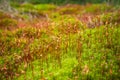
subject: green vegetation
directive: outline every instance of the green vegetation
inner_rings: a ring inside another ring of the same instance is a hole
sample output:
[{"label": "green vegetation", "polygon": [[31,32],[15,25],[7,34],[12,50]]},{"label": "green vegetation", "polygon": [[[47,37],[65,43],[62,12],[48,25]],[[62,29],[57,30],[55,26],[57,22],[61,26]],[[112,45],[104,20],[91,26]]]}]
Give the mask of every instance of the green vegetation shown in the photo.
[{"label": "green vegetation", "polygon": [[34,4],[47,4],[45,3],[49,4],[48,3],[52,4],[50,3],[54,4],[58,4],[58,5],[71,3],[72,4],[81,4],[92,3],[96,3],[94,4],[99,3],[105,3],[106,2],[110,4],[120,4],[120,0],[10,0],[12,1],[20,3],[27,2]]},{"label": "green vegetation", "polygon": [[11,0],[12,2],[16,2],[20,3],[27,2],[34,4],[53,4],[62,5],[70,3],[71,4],[81,4],[92,3],[96,4],[97,3],[108,3],[113,5],[114,4],[120,4],[120,0]]},{"label": "green vegetation", "polygon": [[[21,0],[20,4],[16,3],[11,3],[11,5],[18,13],[13,16],[7,13],[0,12],[0,80],[119,80],[120,78],[120,35],[120,8],[112,5],[102,4],[88,4],[84,5],[72,4],[65,5],[60,6],[52,4],[36,4],[26,3],[22,4],[22,0]],[[36,3],[40,0],[30,0],[34,2],[32,3]],[[102,0],[97,0],[100,2]],[[60,1],[62,0],[57,0]]]}]

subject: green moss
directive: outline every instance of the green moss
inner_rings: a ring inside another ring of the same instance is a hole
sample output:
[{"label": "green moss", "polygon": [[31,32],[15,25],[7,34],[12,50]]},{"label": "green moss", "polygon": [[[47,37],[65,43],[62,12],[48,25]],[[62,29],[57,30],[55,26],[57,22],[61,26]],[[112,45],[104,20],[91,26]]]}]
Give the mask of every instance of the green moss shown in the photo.
[{"label": "green moss", "polygon": [[20,4],[16,2],[11,2],[10,5],[15,8],[21,7],[20,6]]},{"label": "green moss", "polygon": [[[97,4],[84,6],[84,7],[86,11],[84,16],[84,14],[80,16],[79,17],[79,13],[76,14],[77,11],[76,7],[72,7],[72,9],[69,5],[68,8],[64,7],[59,7],[56,12],[52,10],[56,9],[56,6],[50,8],[50,5],[46,4],[30,5],[32,4],[23,4],[20,6],[16,8],[25,9],[27,9],[20,12],[25,16],[25,20],[28,16],[29,18],[28,13],[32,13],[31,9],[35,11],[32,12],[38,15],[38,14],[44,13],[43,14],[49,13],[48,18],[49,16],[49,23],[41,20],[44,20],[40,18],[37,19],[39,21],[35,23],[35,19],[33,19],[26,25],[34,25],[32,24],[38,25],[38,27],[33,27],[35,26],[29,27],[20,28],[13,30],[0,30],[0,73],[1,71],[0,77],[2,80],[7,79],[8,76],[10,78],[8,79],[19,80],[25,80],[23,79],[30,80],[28,79],[35,80],[43,79],[54,80],[107,80],[111,79],[115,80],[119,79],[119,67],[120,61],[119,63],[120,43],[120,32],[119,15],[119,11],[111,12],[105,12],[110,8],[106,8],[102,3],[101,5]],[[6,17],[6,13],[5,16],[0,19],[0,22],[3,27],[14,26],[11,24],[15,21],[12,22],[13,19]],[[91,18],[91,23],[93,23],[94,28],[88,28],[85,26],[86,25],[89,25],[89,20],[87,20],[89,17],[93,16],[93,21]],[[102,24],[96,27],[95,20],[97,24],[101,21],[106,23],[107,24]],[[83,17],[83,21],[86,20],[86,22],[84,26],[84,24],[78,19],[80,18]],[[45,23],[49,24],[50,22],[50,26],[45,27],[43,26],[47,24]],[[63,13],[62,15],[59,11],[59,9],[64,12]],[[69,10],[71,14],[66,14]],[[98,12],[99,14],[98,15],[94,14],[94,13]],[[42,27],[38,28],[39,27],[39,22]],[[116,26],[115,22],[119,23]],[[101,14],[102,11],[105,14]],[[1,13],[2,16],[5,13]],[[22,24],[22,21],[19,22]],[[92,13],[92,16],[91,14],[87,13]]]},{"label": "green moss", "polygon": [[0,20],[6,18],[10,18],[10,16],[5,13],[0,11]]},{"label": "green moss", "polygon": [[101,20],[105,23],[105,22],[110,23],[114,23],[112,24],[117,23],[119,23],[120,17],[118,16],[120,16],[119,12],[110,12],[112,13],[108,13],[101,15],[100,16]]},{"label": "green moss", "polygon": [[17,26],[17,21],[13,19],[9,18],[3,18],[5,19],[1,19],[0,22],[0,26],[5,27],[5,28],[8,27],[13,26]]},{"label": "green moss", "polygon": [[87,5],[85,9],[85,12],[90,13],[98,13],[101,12],[99,13],[108,11],[112,10],[112,7],[110,5],[102,4],[94,4],[90,5]]},{"label": "green moss", "polygon": [[44,10],[42,11],[47,10],[52,10],[56,9],[57,6],[50,4],[38,4],[33,7],[38,10]]},{"label": "green moss", "polygon": [[23,8],[30,9],[34,9],[34,5],[33,5],[29,3],[24,3],[26,4],[22,4],[21,7]]},{"label": "green moss", "polygon": [[26,38],[39,37],[40,36],[39,32],[40,31],[36,29],[31,27],[27,27],[27,28],[18,29],[15,33],[16,36],[19,37],[26,37]]}]

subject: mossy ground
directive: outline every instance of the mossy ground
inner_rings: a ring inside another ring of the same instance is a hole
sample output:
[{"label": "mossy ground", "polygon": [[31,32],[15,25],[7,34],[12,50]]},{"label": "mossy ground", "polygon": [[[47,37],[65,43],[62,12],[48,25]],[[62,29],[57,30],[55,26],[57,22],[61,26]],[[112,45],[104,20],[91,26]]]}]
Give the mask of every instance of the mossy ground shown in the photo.
[{"label": "mossy ground", "polygon": [[120,9],[114,6],[103,4],[98,4],[76,5],[71,5],[71,4],[63,6],[58,6],[51,4],[39,4],[35,5],[26,3],[27,4],[11,4],[19,13],[13,17],[9,14],[4,13],[0,12],[0,80],[119,80],[120,78],[120,35]]}]

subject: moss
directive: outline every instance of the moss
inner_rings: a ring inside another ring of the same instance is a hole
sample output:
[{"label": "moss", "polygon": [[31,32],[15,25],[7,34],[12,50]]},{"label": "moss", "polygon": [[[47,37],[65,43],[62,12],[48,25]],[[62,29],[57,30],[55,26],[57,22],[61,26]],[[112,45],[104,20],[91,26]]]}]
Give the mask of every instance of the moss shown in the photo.
[{"label": "moss", "polygon": [[20,6],[20,4],[16,2],[11,2],[10,5],[15,8],[21,7]]},{"label": "moss", "polygon": [[120,13],[118,12],[110,12],[112,13],[108,13],[101,15],[100,14],[101,19],[105,24],[105,22],[112,23],[119,23],[120,21]]},{"label": "moss", "polygon": [[47,10],[53,10],[57,8],[57,6],[50,4],[37,4],[39,5],[35,5],[34,8],[38,10],[44,10],[42,11]]},{"label": "moss", "polygon": [[77,9],[75,8],[62,8],[64,9],[60,10],[60,13],[63,14],[73,14],[77,13]]},{"label": "moss", "polygon": [[90,13],[98,13],[107,12],[112,10],[112,6],[104,4],[87,4],[85,8],[85,12]]},{"label": "moss", "polygon": [[0,26],[4,27],[5,28],[9,28],[11,26],[17,26],[17,21],[13,19],[7,18],[3,18],[5,19],[0,20]]},{"label": "moss", "polygon": [[29,3],[25,3],[23,4],[19,7],[30,9],[34,9],[34,5],[33,5]]},{"label": "moss", "polygon": [[0,11],[0,20],[6,18],[10,18],[10,16],[9,15],[5,13]]},{"label": "moss", "polygon": [[[0,30],[0,73],[1,71],[0,77],[2,80],[6,79],[19,80],[25,80],[23,79],[30,80],[28,79],[37,80],[41,79],[56,80],[65,80],[69,79],[74,80],[92,80],[97,79],[95,80],[119,79],[119,67],[120,61],[119,63],[120,43],[120,26],[112,24],[119,21],[120,21],[119,12],[115,10],[117,12],[106,12],[109,8],[104,7],[103,4],[99,5],[97,4],[84,6],[85,10],[86,10],[85,15],[80,15],[77,12],[79,8],[81,13],[83,9],[71,5],[60,7],[57,10],[55,6],[50,8],[51,3],[48,7],[48,4],[31,5],[26,3],[17,8],[24,9],[26,10],[21,11],[22,15],[26,16],[24,21],[24,19],[23,18],[21,22],[20,20],[19,26],[23,26],[25,23],[25,28],[21,27],[15,30],[4,30]],[[0,19],[1,25],[5,28],[10,27],[8,28],[12,29],[13,24],[12,20],[14,20],[14,19],[7,17],[5,13],[1,13],[1,15],[5,15]],[[44,20],[40,18],[36,19],[32,19],[31,22],[27,22],[26,19],[28,17],[28,13],[35,14],[44,14],[48,13],[49,11],[49,20]],[[87,28],[86,26],[90,22],[94,24],[95,28]],[[103,24],[101,23],[98,28],[95,23],[100,23],[101,21],[105,22],[109,22],[109,24]],[[82,19],[87,21],[86,25],[82,24]],[[78,17],[82,17],[80,16],[84,17],[79,20]],[[97,16],[96,13],[100,13]],[[86,19],[89,19],[90,16],[90,21]],[[33,10],[35,11],[30,11]],[[26,27],[29,26],[31,27]]]},{"label": "moss", "polygon": [[22,37],[29,38],[36,38],[41,36],[39,30],[38,28],[38,30],[34,28],[30,27],[25,28],[19,29],[15,32],[15,34],[18,38]]},{"label": "moss", "polygon": [[65,14],[79,14],[83,9],[83,7],[79,5],[75,4],[77,5],[72,4],[74,5],[69,4],[65,6],[61,6],[60,10],[59,8],[58,11],[59,13],[64,15]]}]

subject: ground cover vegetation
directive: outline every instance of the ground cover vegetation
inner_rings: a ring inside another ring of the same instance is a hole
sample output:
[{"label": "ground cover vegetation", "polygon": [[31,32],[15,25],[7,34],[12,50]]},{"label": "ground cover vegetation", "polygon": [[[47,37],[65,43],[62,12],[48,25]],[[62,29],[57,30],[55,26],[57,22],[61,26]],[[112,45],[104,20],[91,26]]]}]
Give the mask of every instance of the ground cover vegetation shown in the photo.
[{"label": "ground cover vegetation", "polygon": [[[22,4],[22,0],[18,3],[12,2],[10,4],[14,12],[10,14],[9,12],[0,11],[0,80],[119,80],[120,78],[120,74],[119,76],[120,70],[120,10],[119,6],[105,3],[95,4],[87,3],[83,5],[77,4],[56,5],[54,4],[35,4],[26,2]],[[30,0],[33,1],[40,1],[38,0]],[[60,1],[62,0],[57,0]],[[95,0],[90,0],[93,1]]]}]

